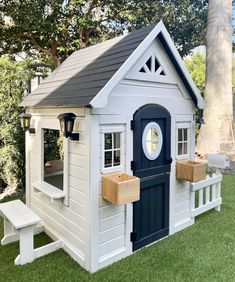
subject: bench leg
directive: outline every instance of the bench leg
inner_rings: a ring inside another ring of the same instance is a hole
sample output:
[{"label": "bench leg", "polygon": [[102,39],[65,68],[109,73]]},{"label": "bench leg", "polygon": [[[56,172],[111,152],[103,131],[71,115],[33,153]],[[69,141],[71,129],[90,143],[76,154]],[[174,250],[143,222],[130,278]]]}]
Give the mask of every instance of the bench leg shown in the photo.
[{"label": "bench leg", "polygon": [[31,226],[23,228],[19,231],[20,237],[20,253],[15,260],[15,264],[18,265],[24,265],[24,264],[32,262],[34,259],[34,249],[33,251],[34,245],[34,241],[33,234],[34,226]]},{"label": "bench leg", "polygon": [[19,236],[18,235],[15,231],[12,225],[8,220],[7,218],[4,218],[4,236],[2,240],[1,241],[1,245],[5,245],[16,241],[19,240]]}]

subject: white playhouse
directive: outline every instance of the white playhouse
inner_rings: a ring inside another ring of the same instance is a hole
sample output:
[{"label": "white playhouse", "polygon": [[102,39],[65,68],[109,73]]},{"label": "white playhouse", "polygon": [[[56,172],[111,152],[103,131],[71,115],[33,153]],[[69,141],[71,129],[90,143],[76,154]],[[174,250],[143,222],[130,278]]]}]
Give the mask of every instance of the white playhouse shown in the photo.
[{"label": "white playhouse", "polygon": [[[9,217],[8,206],[1,206],[0,211],[6,218],[5,240],[1,243],[7,243],[17,238],[9,232],[11,225],[20,231],[21,248],[17,263],[21,264],[61,247],[86,270],[93,272],[131,254],[135,251],[153,242],[186,228],[194,223],[194,217],[201,212],[195,205],[195,192],[205,186],[210,188],[213,180],[207,179],[206,185],[200,186],[201,181],[205,176],[205,166],[193,162],[195,153],[195,108],[203,109],[205,105],[178,52],[163,23],[159,23],[75,52],[66,60],[21,103],[26,113],[22,117],[26,134],[26,199],[28,223],[19,224]],[[203,193],[198,198],[203,211],[209,208],[219,207],[221,203],[220,190],[221,176],[217,175],[211,196],[207,192],[207,199],[202,201]],[[31,241],[33,229],[35,233],[44,230],[55,242],[42,249],[23,251],[28,248],[27,240]],[[17,201],[15,209],[22,210],[21,204]],[[33,227],[28,235],[27,230],[29,225]],[[176,178],[176,162],[178,169]],[[31,252],[29,260],[27,252]]]}]

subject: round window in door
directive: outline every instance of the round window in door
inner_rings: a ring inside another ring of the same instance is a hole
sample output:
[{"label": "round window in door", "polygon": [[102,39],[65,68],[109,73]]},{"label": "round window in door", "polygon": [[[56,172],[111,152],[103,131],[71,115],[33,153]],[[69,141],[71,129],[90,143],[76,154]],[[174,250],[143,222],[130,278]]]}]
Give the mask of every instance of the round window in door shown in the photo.
[{"label": "round window in door", "polygon": [[162,147],[163,140],[162,133],[160,126],[155,122],[151,122],[147,124],[143,132],[142,139],[142,146],[145,156],[150,160],[155,160],[159,155],[161,151]]}]

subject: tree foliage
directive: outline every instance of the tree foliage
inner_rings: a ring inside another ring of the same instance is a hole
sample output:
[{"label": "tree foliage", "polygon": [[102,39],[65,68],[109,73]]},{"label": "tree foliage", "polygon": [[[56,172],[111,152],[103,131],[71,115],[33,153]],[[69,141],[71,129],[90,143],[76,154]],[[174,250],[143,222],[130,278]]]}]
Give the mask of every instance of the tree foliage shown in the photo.
[{"label": "tree foliage", "polygon": [[202,95],[203,96],[204,96],[205,88],[205,84],[206,66],[206,61],[205,57],[198,52],[191,57],[187,57],[184,61],[187,68],[196,85],[200,91]]},{"label": "tree foliage", "polygon": [[0,58],[0,179],[4,181],[6,185],[18,187],[24,185],[24,154],[24,133],[20,127],[18,117],[22,110],[18,106],[23,97],[29,80],[31,76],[31,72],[28,67],[29,63],[28,61],[16,62],[6,55],[1,57]]},{"label": "tree foliage", "polygon": [[13,53],[24,51],[31,55],[36,53],[46,60],[52,59],[55,65],[58,65],[75,50],[88,46],[123,33],[124,32],[139,28],[151,23],[163,20],[174,39],[182,55],[186,54],[194,47],[204,42],[206,26],[207,0],[153,0],[151,1],[133,0],[50,0],[2,0],[0,4],[0,33],[2,53],[10,52]]}]

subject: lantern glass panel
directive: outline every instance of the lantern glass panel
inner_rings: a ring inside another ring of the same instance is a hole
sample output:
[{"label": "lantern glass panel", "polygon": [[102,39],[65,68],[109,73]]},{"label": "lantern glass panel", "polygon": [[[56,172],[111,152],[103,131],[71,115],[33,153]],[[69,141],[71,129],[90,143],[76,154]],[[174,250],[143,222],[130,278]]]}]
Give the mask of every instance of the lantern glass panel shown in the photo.
[{"label": "lantern glass panel", "polygon": [[30,118],[26,117],[27,118],[23,118],[23,126],[25,129],[30,128]]},{"label": "lantern glass panel", "polygon": [[73,129],[74,119],[70,119],[72,120],[67,120],[66,124],[67,122],[67,125],[66,132],[71,133],[72,133]]},{"label": "lantern glass panel", "polygon": [[60,124],[61,132],[64,133],[65,131],[65,123],[63,119],[60,119]]}]

